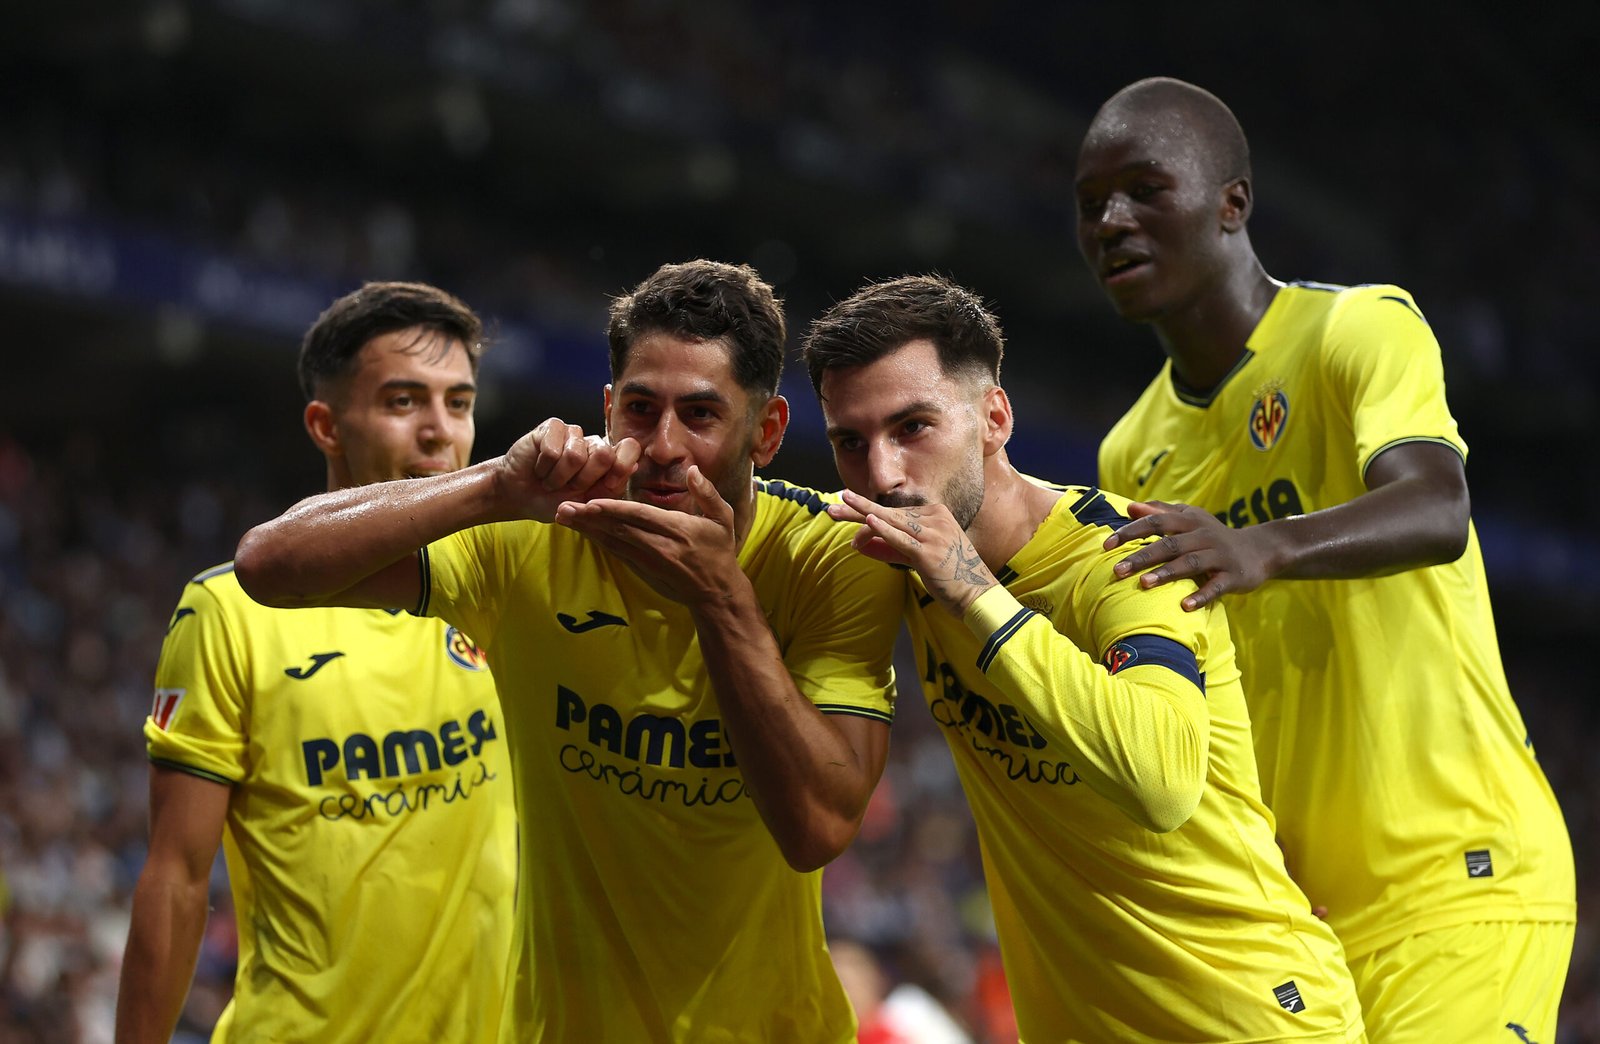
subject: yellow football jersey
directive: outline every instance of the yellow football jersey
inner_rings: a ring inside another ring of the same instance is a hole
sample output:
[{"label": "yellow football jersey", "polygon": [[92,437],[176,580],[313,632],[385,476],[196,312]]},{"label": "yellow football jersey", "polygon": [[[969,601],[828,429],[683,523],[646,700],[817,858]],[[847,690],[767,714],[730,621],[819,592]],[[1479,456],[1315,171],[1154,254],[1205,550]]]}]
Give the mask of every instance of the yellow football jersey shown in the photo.
[{"label": "yellow football jersey", "polygon": [[495,689],[482,654],[466,636],[441,622],[381,611],[341,608],[281,610],[260,606],[241,591],[230,563],[196,576],[184,590],[161,650],[153,709],[144,729],[151,760],[231,786],[223,842],[237,916],[239,959],[234,996],[215,1029],[215,1041],[425,1042],[497,1040],[514,924],[515,800]]},{"label": "yellow football jersey", "polygon": [[[826,953],[818,873],[800,874],[789,868],[746,793],[687,608],[655,592],[624,563],[566,527],[528,522],[480,526],[429,545],[423,611],[450,619],[482,642],[499,684],[517,781],[522,853],[515,985],[506,1007],[507,1038],[521,1041],[842,1042],[854,1040],[854,1016]],[[834,525],[815,492],[771,482],[759,484],[754,521],[739,553],[798,691],[827,712],[891,721],[893,704],[892,654],[903,582],[898,573],[851,550],[852,527]]]},{"label": "yellow football jersey", "polygon": [[1337,941],[1288,876],[1259,792],[1247,715],[1223,611],[1182,612],[1168,591],[1111,583],[1111,568],[1126,552],[1105,552],[1100,545],[1124,519],[1125,501],[1092,488],[1064,487],[1047,519],[960,621],[932,600],[918,580],[910,586],[908,618],[929,707],[945,734],[974,813],[1002,954],[1023,1040],[1032,1042],[1359,1040],[1361,1023],[1357,999]]},{"label": "yellow football jersey", "polygon": [[[1418,931],[1476,920],[1574,920],[1574,867],[1567,830],[1504,678],[1476,533],[1471,530],[1466,553],[1454,563],[1358,580],[1275,581],[1227,602],[1249,702],[1264,796],[1274,812],[1291,872],[1314,903],[1325,905],[1351,959]],[[1176,388],[1169,362],[1100,448],[1101,483],[1134,498],[1196,503],[1236,528],[1335,506],[1365,493],[1363,474],[1376,455],[1397,444],[1428,440],[1467,453],[1446,403],[1439,345],[1409,294],[1394,286],[1341,287],[1294,283],[1279,290],[1233,372],[1207,397]]]}]

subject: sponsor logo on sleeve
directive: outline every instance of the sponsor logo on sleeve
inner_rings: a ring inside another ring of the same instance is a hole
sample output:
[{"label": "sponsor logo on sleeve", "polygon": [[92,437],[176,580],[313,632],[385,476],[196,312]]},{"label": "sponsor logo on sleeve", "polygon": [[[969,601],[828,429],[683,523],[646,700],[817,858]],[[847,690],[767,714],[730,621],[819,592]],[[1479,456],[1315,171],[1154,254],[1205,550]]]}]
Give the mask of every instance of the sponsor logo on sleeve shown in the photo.
[{"label": "sponsor logo on sleeve", "polygon": [[1122,669],[1138,659],[1138,651],[1131,645],[1125,642],[1118,642],[1111,646],[1104,655],[1103,661],[1110,674],[1114,675]]},{"label": "sponsor logo on sleeve", "polygon": [[155,689],[151,718],[158,728],[166,731],[186,693],[185,688],[163,689]]}]

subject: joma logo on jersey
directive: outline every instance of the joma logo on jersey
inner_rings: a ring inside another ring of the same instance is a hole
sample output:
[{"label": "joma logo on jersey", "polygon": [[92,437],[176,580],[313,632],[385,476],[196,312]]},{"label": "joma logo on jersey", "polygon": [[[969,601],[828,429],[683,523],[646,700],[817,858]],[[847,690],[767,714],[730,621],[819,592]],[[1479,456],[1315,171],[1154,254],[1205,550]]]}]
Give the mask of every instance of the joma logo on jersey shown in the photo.
[{"label": "joma logo on jersey", "polygon": [[468,671],[482,671],[487,669],[487,659],[482,650],[466,635],[452,626],[447,629],[445,637],[446,650],[451,660]]},{"label": "joma logo on jersey", "polygon": [[354,733],[339,743],[330,738],[316,738],[303,741],[302,746],[308,785],[319,786],[326,775],[341,766],[346,780],[391,778],[441,769],[441,765],[456,766],[479,754],[485,744],[498,738],[493,721],[482,709],[470,714],[465,726],[453,719],[439,726],[437,736],[427,729],[395,730],[379,739],[364,733]]},{"label": "joma logo on jersey", "polygon": [[602,702],[588,703],[577,693],[563,686],[557,686],[556,724],[558,728],[583,734],[591,745],[645,764],[681,768],[687,764],[698,769],[732,767],[737,764],[732,750],[723,736],[720,719],[700,719],[687,725],[679,718],[645,713],[636,714],[626,721],[617,709]]},{"label": "joma logo on jersey", "polygon": [[1250,414],[1248,429],[1252,443],[1260,451],[1270,450],[1279,439],[1286,425],[1289,409],[1287,397],[1281,389],[1269,387],[1259,392]]}]

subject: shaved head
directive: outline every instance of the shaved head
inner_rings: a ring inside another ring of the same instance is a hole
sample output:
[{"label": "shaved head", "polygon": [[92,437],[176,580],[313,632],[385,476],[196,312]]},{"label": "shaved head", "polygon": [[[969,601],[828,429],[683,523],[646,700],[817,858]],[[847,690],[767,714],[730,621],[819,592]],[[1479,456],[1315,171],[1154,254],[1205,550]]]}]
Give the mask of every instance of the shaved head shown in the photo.
[{"label": "shaved head", "polygon": [[1187,82],[1170,77],[1154,77],[1135,82],[1116,93],[1100,109],[1093,120],[1085,140],[1086,145],[1100,136],[1132,133],[1186,143],[1203,169],[1220,184],[1251,177],[1248,145],[1242,129],[1231,110],[1212,93]]}]

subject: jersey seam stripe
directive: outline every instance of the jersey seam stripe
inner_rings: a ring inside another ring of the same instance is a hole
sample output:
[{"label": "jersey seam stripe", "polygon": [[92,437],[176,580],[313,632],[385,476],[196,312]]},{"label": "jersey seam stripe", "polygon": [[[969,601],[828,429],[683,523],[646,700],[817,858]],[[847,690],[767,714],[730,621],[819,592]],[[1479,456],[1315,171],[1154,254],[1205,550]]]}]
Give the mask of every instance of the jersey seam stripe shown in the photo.
[{"label": "jersey seam stripe", "polygon": [[216,773],[169,759],[150,755],[149,759],[152,764],[215,782],[230,786],[236,785],[236,781]]},{"label": "jersey seam stripe", "polygon": [[1426,325],[1427,321],[1413,303],[1402,297],[1394,295],[1382,295],[1379,300],[1393,301],[1399,303]]},{"label": "jersey seam stripe", "polygon": [[893,723],[893,713],[878,710],[850,705],[818,703],[814,705],[823,713],[831,715],[861,717],[886,723]]},{"label": "jersey seam stripe", "polygon": [[1097,503],[1105,499],[1103,492],[1098,487],[1091,487],[1080,499],[1071,506],[1070,510],[1076,520],[1083,521],[1082,515]]},{"label": "jersey seam stripe", "polygon": [[792,486],[783,480],[775,479],[770,480],[760,479],[757,483],[757,491],[799,504],[807,509],[812,516],[826,512],[826,503],[819,494],[811,490]]},{"label": "jersey seam stripe", "polygon": [[428,547],[424,546],[418,551],[419,577],[419,599],[413,615],[420,617],[426,617],[431,595],[431,565]]},{"label": "jersey seam stripe", "polygon": [[1187,390],[1178,384],[1175,372],[1172,376],[1171,384],[1174,394],[1184,403],[1195,407],[1207,408],[1214,403],[1224,389],[1231,381],[1254,356],[1254,351],[1246,348],[1236,363],[1208,392],[1200,393]]},{"label": "jersey seam stripe", "polygon": [[1362,477],[1365,481],[1366,474],[1372,464],[1382,453],[1402,445],[1414,443],[1431,443],[1445,446],[1451,449],[1465,462],[1465,455],[1457,445],[1448,439],[1436,436],[1407,436],[1390,441],[1377,448],[1369,456],[1366,463],[1362,469]]},{"label": "jersey seam stripe", "polygon": [[192,578],[191,583],[202,584],[209,580],[233,571],[235,567],[231,561],[206,570]]},{"label": "jersey seam stripe", "polygon": [[977,666],[980,671],[986,673],[1002,646],[1027,622],[1028,618],[1037,615],[1032,609],[1022,608],[992,634],[977,658]]}]

